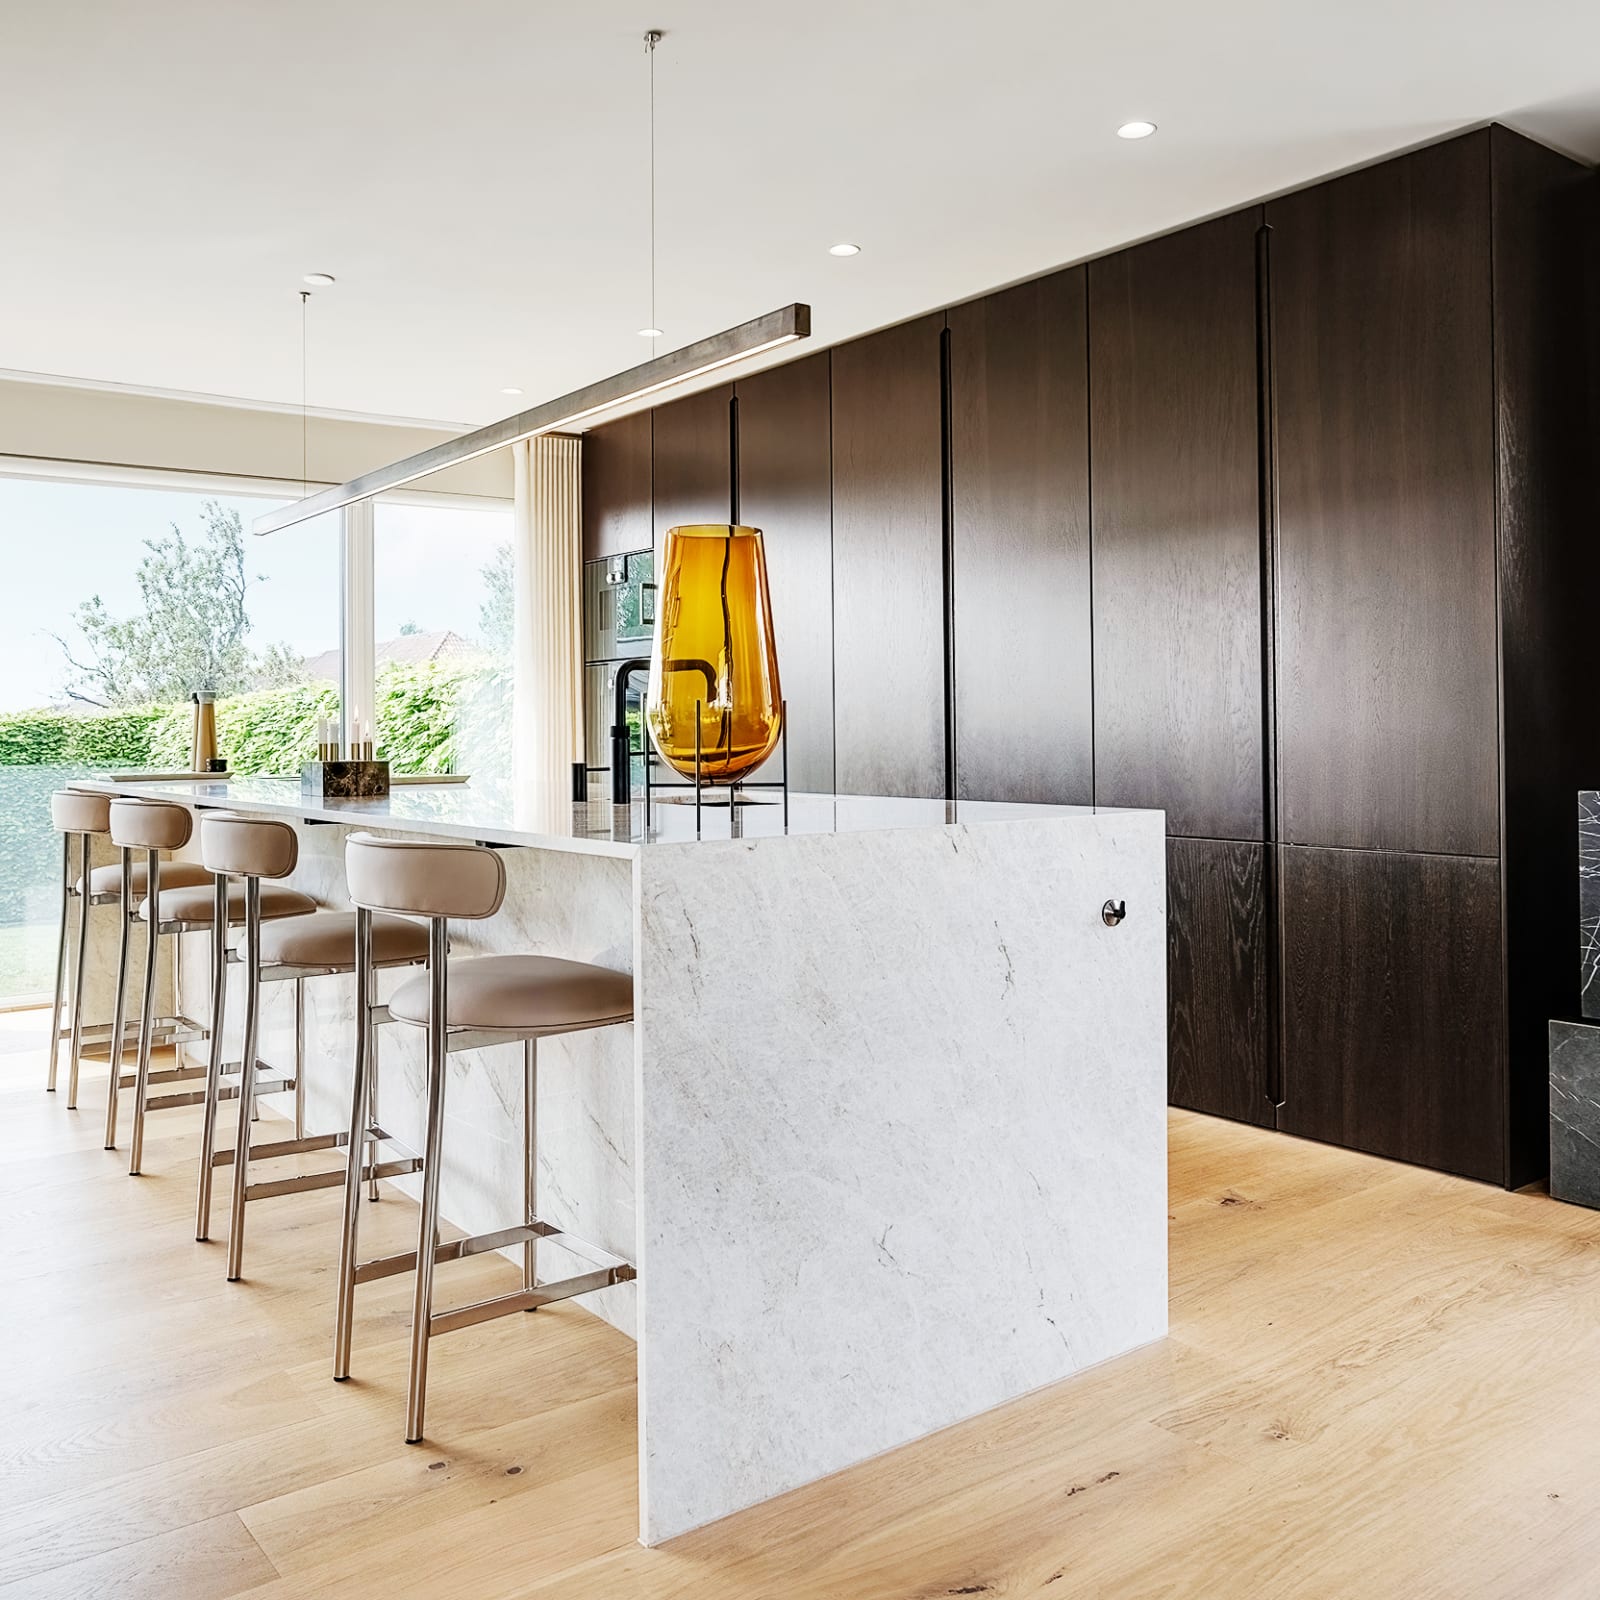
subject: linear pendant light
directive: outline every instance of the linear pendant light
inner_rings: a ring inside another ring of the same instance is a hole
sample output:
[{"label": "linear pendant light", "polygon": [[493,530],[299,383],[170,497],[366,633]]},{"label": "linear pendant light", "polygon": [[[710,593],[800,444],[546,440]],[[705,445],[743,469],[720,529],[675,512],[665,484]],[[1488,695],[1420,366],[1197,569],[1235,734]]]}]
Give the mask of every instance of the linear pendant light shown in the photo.
[{"label": "linear pendant light", "polygon": [[796,303],[660,356],[625,371],[307,497],[253,519],[253,533],[263,536],[366,499],[535,435],[561,429],[768,350],[810,336],[810,306]]}]

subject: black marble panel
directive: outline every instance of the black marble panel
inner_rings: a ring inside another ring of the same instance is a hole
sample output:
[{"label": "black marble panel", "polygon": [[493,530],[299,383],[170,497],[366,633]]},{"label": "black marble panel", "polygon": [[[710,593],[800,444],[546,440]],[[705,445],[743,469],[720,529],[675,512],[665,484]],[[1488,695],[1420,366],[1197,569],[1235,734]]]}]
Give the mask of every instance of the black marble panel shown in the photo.
[{"label": "black marble panel", "polygon": [[1552,1197],[1600,1209],[1600,1027],[1583,1023],[1555,1021],[1550,1024],[1550,1192]]},{"label": "black marble panel", "polygon": [[1600,1019],[1600,791],[1580,791],[1578,799],[1580,924],[1580,951],[1582,991],[1581,1010],[1585,1017]]}]

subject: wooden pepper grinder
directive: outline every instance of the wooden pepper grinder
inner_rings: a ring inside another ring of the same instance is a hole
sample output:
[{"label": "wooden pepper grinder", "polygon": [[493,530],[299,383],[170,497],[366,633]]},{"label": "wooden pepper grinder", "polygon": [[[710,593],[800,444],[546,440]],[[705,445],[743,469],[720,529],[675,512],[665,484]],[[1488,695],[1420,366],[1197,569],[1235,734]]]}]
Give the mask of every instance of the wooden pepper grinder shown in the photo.
[{"label": "wooden pepper grinder", "polygon": [[190,772],[202,773],[214,770],[217,754],[215,714],[215,693],[211,691],[197,691],[192,696],[194,708]]}]

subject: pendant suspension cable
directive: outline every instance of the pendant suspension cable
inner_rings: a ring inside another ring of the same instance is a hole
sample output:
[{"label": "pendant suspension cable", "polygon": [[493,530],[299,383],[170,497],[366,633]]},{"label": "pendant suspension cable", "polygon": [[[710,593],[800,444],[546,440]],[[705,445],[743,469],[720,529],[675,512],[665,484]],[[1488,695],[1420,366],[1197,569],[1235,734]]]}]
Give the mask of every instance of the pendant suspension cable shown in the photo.
[{"label": "pendant suspension cable", "polygon": [[661,31],[652,29],[644,35],[645,51],[648,59],[649,89],[649,296],[650,319],[648,327],[651,331],[652,346],[658,336],[657,307],[656,143],[655,50],[662,37]]},{"label": "pendant suspension cable", "polygon": [[308,425],[307,342],[308,303],[311,296],[309,289],[300,291],[302,322],[301,376],[302,380],[302,493],[309,493],[308,460]]}]

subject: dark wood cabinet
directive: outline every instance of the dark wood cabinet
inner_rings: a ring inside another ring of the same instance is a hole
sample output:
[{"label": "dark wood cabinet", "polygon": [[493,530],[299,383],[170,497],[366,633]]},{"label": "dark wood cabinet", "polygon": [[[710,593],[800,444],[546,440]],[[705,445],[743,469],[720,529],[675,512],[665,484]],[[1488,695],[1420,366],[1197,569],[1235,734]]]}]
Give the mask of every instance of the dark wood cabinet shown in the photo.
[{"label": "dark wood cabinet", "polygon": [[1485,129],[1268,203],[1278,498],[1278,686],[1281,838],[1302,844],[1487,856],[1499,853],[1495,421],[1491,304],[1489,132]]},{"label": "dark wood cabinet", "polygon": [[841,346],[832,352],[833,396],[835,707],[835,771],[839,792],[939,798],[946,794],[945,616],[941,338],[945,317],[938,313]]},{"label": "dark wood cabinet", "polygon": [[781,681],[788,708],[789,781],[792,790],[833,792],[833,595],[830,358],[826,352],[765,371],[736,384],[737,514],[741,522],[763,529]]},{"label": "dark wood cabinet", "polygon": [[956,785],[959,797],[1034,802],[1090,803],[1093,795],[1093,757],[1088,468],[1088,386],[1084,270],[1076,267],[955,308],[949,313],[950,429]]},{"label": "dark wood cabinet", "polygon": [[1506,1132],[1500,870],[1495,860],[1282,846],[1282,889],[1284,1098],[1277,1123],[1285,1131],[1480,1179],[1504,1182]]},{"label": "dark wood cabinet", "polygon": [[1169,1098],[1176,1106],[1259,1125],[1273,1126],[1275,1111],[1269,1094],[1271,1023],[1264,863],[1268,847],[1259,843],[1173,837],[1168,839],[1168,926]]},{"label": "dark wood cabinet", "polygon": [[1592,617],[1600,576],[1589,374],[1600,366],[1586,340],[1582,308],[1597,271],[1595,174],[1504,127],[1490,129],[1495,199],[1493,213],[1494,340],[1499,508],[1504,875],[1510,1079],[1510,1184],[1521,1184],[1547,1172],[1549,1151],[1548,1024],[1551,1019],[1580,1015],[1579,970],[1572,943],[1579,916],[1574,796],[1600,773],[1600,722],[1593,713]]},{"label": "dark wood cabinet", "polygon": [[652,412],[643,412],[592,429],[583,436],[581,470],[583,557],[587,561],[652,547]]},{"label": "dark wood cabinet", "polygon": [[1257,276],[1258,209],[1254,207],[1091,263],[1088,269],[1094,555],[1094,735],[1096,800],[1102,804],[1165,808],[1169,833],[1259,841],[1264,835],[1262,619]]},{"label": "dark wood cabinet", "polygon": [[766,528],[796,786],[907,796],[983,796],[1162,808],[1168,821],[1170,1080],[1174,1104],[1515,1186],[1547,1170],[1547,1019],[1577,1013],[1575,790],[1600,782],[1600,738],[1587,669],[1600,563],[1594,454],[1600,199],[1594,172],[1505,128],[1481,129],[771,370],[738,384],[730,434],[726,387],[591,432],[584,460],[585,555],[642,547],[670,522],[728,516],[731,484],[743,518]]},{"label": "dark wood cabinet", "polygon": [[667,530],[673,526],[700,523],[729,523],[732,514],[731,385],[719,386],[658,407],[654,413],[654,544],[659,551]]}]

